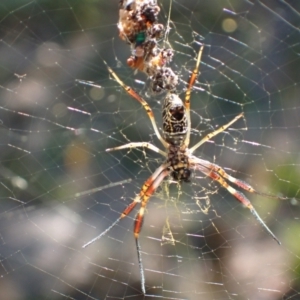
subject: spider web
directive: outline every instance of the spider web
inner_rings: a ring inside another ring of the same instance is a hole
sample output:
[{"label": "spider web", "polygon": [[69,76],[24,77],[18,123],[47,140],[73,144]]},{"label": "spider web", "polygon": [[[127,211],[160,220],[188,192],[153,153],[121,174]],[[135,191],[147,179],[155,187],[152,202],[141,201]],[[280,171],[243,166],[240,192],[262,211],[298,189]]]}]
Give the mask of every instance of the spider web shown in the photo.
[{"label": "spider web", "polygon": [[[140,278],[133,233],[134,213],[121,221],[102,238],[86,249],[81,246],[109,227],[138,192],[143,183],[164,160],[157,153],[143,149],[120,150],[108,153],[105,149],[131,142],[150,142],[161,147],[143,108],[125,93],[109,75],[103,62],[104,58],[125,83],[135,88],[150,103],[160,129],[163,95],[151,95],[147,78],[142,74],[136,74],[125,63],[131,52],[128,46],[117,37],[118,1],[17,1],[0,1],[1,128],[0,174],[1,216],[0,239],[1,299],[281,299],[300,299],[299,194],[299,131],[300,121],[299,88],[300,48],[299,41],[300,7],[297,1],[246,1],[238,0],[216,1],[172,1],[170,30],[163,42],[175,49],[171,68],[181,77],[178,91],[183,98],[188,77],[195,64],[195,59],[201,43],[205,45],[198,78],[192,92],[191,105],[192,131],[191,146],[216,128],[228,122],[242,111],[246,116],[198,149],[195,155],[224,167],[230,175],[246,181],[259,191],[290,197],[284,201],[245,193],[263,219],[283,244],[279,247],[262,229],[247,209],[242,207],[228,192],[199,173],[194,172],[190,183],[177,184],[166,179],[149,202],[140,239],[146,282],[147,296],[141,293]],[[167,24],[170,1],[158,1],[161,8],[159,23]],[[77,83],[77,79],[93,81],[102,88],[95,88]]]}]

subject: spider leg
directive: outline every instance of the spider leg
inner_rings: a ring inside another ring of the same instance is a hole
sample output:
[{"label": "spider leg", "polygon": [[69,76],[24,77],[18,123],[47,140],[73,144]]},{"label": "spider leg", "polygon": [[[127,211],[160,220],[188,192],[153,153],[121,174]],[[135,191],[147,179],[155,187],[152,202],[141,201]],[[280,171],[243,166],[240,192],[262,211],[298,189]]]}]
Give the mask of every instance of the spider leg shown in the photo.
[{"label": "spider leg", "polygon": [[279,245],[281,244],[279,240],[277,238],[267,226],[258,214],[255,209],[252,205],[250,201],[248,200],[244,194],[238,191],[232,187],[226,182],[224,178],[221,177],[218,173],[213,170],[209,170],[205,168],[198,166],[198,169],[203,173],[217,182],[226,189],[241,203],[247,207],[254,216],[256,219],[265,230]]},{"label": "spider leg", "polygon": [[156,170],[145,182],[142,187],[139,194],[135,197],[133,201],[125,208],[117,220],[99,235],[88,242],[81,247],[85,248],[99,239],[103,236],[118,223],[121,219],[125,217],[134,209],[137,204],[141,202],[142,197],[149,195],[147,194],[149,188],[151,190],[151,194],[148,196],[147,200],[154,192],[163,179],[163,178],[160,180],[158,184],[156,184],[156,180],[160,177],[161,173],[166,170],[169,166],[170,165],[166,163],[164,164],[163,164],[158,168]]},{"label": "spider leg", "polygon": [[155,179],[150,181],[151,176],[146,182],[149,181],[148,185],[145,183],[142,189],[140,194],[143,193],[142,197],[141,195],[142,200],[141,202],[141,206],[136,216],[134,224],[134,233],[136,240],[139,236],[139,232],[140,233],[143,222],[145,210],[147,204],[150,198],[166,176],[171,172],[167,169],[169,165],[170,164],[165,164],[160,173]]},{"label": "spider leg", "polygon": [[229,127],[239,119],[243,116],[243,113],[241,113],[238,115],[228,123],[220,127],[214,131],[208,134],[196,144],[192,147],[189,150],[191,154],[199,147],[204,143],[211,139],[213,137],[217,135],[225,130]]},{"label": "spider leg", "polygon": [[208,161],[204,160],[200,158],[196,158],[195,161],[193,158],[194,163],[200,164],[205,167],[209,170],[213,170],[219,174],[224,178],[229,181],[233,183],[237,186],[247,191],[248,192],[253,193],[270,198],[273,198],[282,200],[286,200],[288,198],[286,197],[282,197],[275,195],[267,193],[263,193],[258,191],[254,189],[251,185],[244,181],[236,178],[230,175],[221,167]]},{"label": "spider leg", "polygon": [[131,148],[136,148],[141,147],[149,149],[155,152],[160,154],[165,157],[167,157],[167,153],[161,150],[157,147],[151,144],[152,143],[142,142],[133,142],[123,145],[117,147],[111,148],[106,149],[107,152],[124,149],[128,148],[133,149]]},{"label": "spider leg", "polygon": [[112,228],[121,220],[121,218],[120,216],[117,220],[104,231],[99,235],[94,238],[82,246],[82,248],[85,248],[99,239],[103,236]]},{"label": "spider leg", "polygon": [[[161,173],[157,176],[155,180],[152,180],[151,184],[147,186],[147,188],[143,193],[142,199],[141,206],[136,216],[134,224],[134,233],[136,244],[137,253],[140,273],[141,281],[141,287],[142,291],[145,295],[146,292],[145,287],[145,278],[141,254],[141,248],[139,242],[139,234],[141,230],[143,224],[145,209],[148,202],[150,198],[166,176],[171,172],[166,168],[168,168],[168,164],[164,164],[166,165],[161,169],[160,170]],[[144,187],[146,187],[146,183],[145,182]],[[142,189],[140,194],[142,193],[143,187]]]},{"label": "spider leg", "polygon": [[191,75],[189,80],[187,89],[185,97],[184,106],[185,106],[188,128],[186,137],[184,143],[187,147],[189,145],[190,137],[191,122],[190,111],[190,101],[192,88],[196,80],[200,63],[203,50],[204,46],[201,46],[201,47],[198,54],[196,65]]},{"label": "spider leg", "polygon": [[169,164],[163,164],[155,171],[153,175],[149,177],[149,178],[144,184],[139,194],[129,206],[122,213],[120,218],[122,218],[129,214],[136,205],[136,204],[141,202],[141,206],[136,216],[134,224],[134,234],[136,242],[137,253],[140,272],[141,280],[141,288],[143,293],[145,294],[145,279],[142,261],[141,254],[141,249],[138,238],[139,237],[139,233],[142,227],[144,216],[145,208],[147,204],[149,199],[163,180],[169,173],[170,171],[168,170]]},{"label": "spider leg", "polygon": [[145,283],[145,278],[143,266],[142,262],[141,251],[141,247],[139,241],[139,239],[135,239],[136,243],[136,246],[138,258],[139,268],[141,280],[141,287],[143,294],[146,294]]},{"label": "spider leg", "polygon": [[129,95],[135,99],[143,106],[146,111],[151,122],[154,130],[157,137],[161,142],[166,149],[168,146],[167,142],[163,139],[159,132],[158,128],[156,124],[153,112],[151,108],[147,102],[136,92],[130,87],[124,84],[114,71],[109,67],[105,61],[104,62],[107,67],[110,73],[119,84]]}]

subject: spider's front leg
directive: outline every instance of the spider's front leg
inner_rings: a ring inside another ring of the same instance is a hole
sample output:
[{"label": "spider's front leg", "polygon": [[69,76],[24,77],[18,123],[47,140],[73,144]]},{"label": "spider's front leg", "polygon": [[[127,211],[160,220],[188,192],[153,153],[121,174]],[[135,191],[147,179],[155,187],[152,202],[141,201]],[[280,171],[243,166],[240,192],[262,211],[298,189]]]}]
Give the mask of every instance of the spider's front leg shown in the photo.
[{"label": "spider's front leg", "polygon": [[134,233],[136,244],[137,253],[140,273],[141,281],[141,288],[143,293],[146,294],[145,283],[145,278],[141,254],[141,249],[138,238],[143,224],[145,209],[148,202],[150,198],[161,183],[164,179],[170,172],[168,168],[169,164],[165,163],[155,171],[155,172],[144,184],[139,194],[136,198],[123,212],[120,218],[122,218],[129,214],[135,206],[135,205],[141,201],[141,206],[135,218],[134,227]]},{"label": "spider's front leg", "polygon": [[208,161],[199,158],[195,158],[194,161],[197,161],[198,164],[203,166],[207,168],[208,170],[212,170],[216,172],[220,175],[225,179],[231,182],[237,186],[247,191],[248,192],[252,193],[266,197],[271,198],[282,200],[286,200],[289,198],[285,197],[281,197],[273,194],[265,193],[258,191],[251,186],[251,185],[244,181],[236,178],[230,175],[221,167]]},{"label": "spider's front leg", "polygon": [[[104,231],[102,233],[85,244],[81,247],[85,248],[90,245],[103,236],[118,223],[121,219],[125,217],[134,209],[137,204],[142,202],[144,198],[144,197],[148,197],[146,201],[148,201],[149,197],[153,194],[155,190],[159,185],[163,179],[164,178],[160,179],[161,177],[161,173],[166,171],[169,165],[165,163],[158,168],[156,170],[145,182],[142,187],[140,192],[134,199],[123,211],[117,220]],[[151,193],[147,191],[150,189]],[[166,175],[164,177],[168,175],[166,173]],[[159,177],[159,182],[158,180]]]},{"label": "spider's front leg", "polygon": [[84,248],[95,242],[107,233],[111,229],[122,219],[128,215],[136,206],[140,202],[141,206],[135,218],[134,227],[134,234],[136,242],[137,251],[141,280],[141,288],[144,294],[146,293],[145,286],[145,279],[141,255],[141,248],[138,240],[139,234],[141,230],[143,222],[145,210],[147,204],[150,198],[166,176],[168,176],[170,172],[169,167],[169,163],[164,163],[146,180],[141,189],[139,193],[134,199],[123,211],[119,217],[115,222],[99,235],[82,246]]},{"label": "spider's front leg", "polygon": [[[193,161],[196,169],[197,169],[209,177],[216,181],[231,193],[238,201],[244,205],[249,209],[256,219],[269,235],[280,245],[281,243],[260,217],[248,198],[242,193],[229,185],[223,177],[219,174],[220,170],[224,170],[222,169],[218,169],[216,165],[212,164],[210,168],[208,168],[208,166],[204,164],[196,164],[194,163],[198,160],[196,159],[194,160]],[[241,187],[243,187],[241,181],[236,180],[234,183]],[[247,185],[246,190],[253,192],[253,191],[249,189],[250,185]],[[209,164],[208,161],[207,164]]]},{"label": "spider's front leg", "polygon": [[[134,224],[134,233],[136,240],[139,236],[139,232],[140,233],[143,222],[145,210],[147,204],[150,198],[166,176],[168,176],[170,172],[167,167],[164,167],[163,171],[157,177],[146,189],[146,183],[144,184],[145,190],[142,189],[143,194],[141,204],[141,206],[136,216]],[[168,164],[164,164],[166,165],[168,166]]]}]

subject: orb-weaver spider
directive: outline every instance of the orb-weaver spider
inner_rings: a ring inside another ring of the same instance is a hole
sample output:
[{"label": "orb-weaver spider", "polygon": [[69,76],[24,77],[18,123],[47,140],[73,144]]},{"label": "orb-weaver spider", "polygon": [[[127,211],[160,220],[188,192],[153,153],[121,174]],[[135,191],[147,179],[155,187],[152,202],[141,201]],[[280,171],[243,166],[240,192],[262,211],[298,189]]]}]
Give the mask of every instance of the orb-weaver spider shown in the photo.
[{"label": "orb-weaver spider", "polygon": [[218,165],[197,157],[193,155],[194,151],[203,144],[228,128],[234,123],[244,116],[242,112],[235,117],[228,123],[208,134],[192,147],[188,148],[190,140],[191,127],[190,112],[190,101],[191,91],[196,79],[200,63],[203,50],[203,45],[199,52],[195,68],[192,73],[189,80],[184,102],[179,97],[175,92],[168,92],[164,100],[163,109],[163,137],[161,136],[155,121],[152,110],[146,101],[140,96],[130,87],[125,85],[111,68],[104,62],[107,66],[109,72],[114,78],[125,90],[128,94],[141,103],[150,118],[153,128],[157,137],[165,147],[166,151],[162,151],[157,147],[147,142],[134,142],[117,147],[108,149],[105,151],[122,150],[120,149],[142,147],[147,148],[160,154],[166,158],[165,162],[155,170],[155,171],[144,183],[139,193],[134,199],[123,211],[120,216],[115,222],[99,235],[84,245],[84,248],[96,241],[104,235],[122,219],[128,215],[133,210],[137,204],[140,204],[140,208],[135,218],[134,229],[141,279],[142,292],[145,294],[145,278],[142,263],[140,245],[138,239],[142,227],[146,205],[155,191],[165,178],[170,175],[176,181],[188,181],[191,174],[191,169],[197,170],[201,172],[206,176],[217,182],[236,198],[241,203],[246,206],[269,235],[280,245],[280,242],[263,221],[245,195],[228,184],[229,181],[240,188],[250,192],[269,197],[283,199],[274,195],[267,194],[256,191],[251,185],[230,175],[222,168]]}]

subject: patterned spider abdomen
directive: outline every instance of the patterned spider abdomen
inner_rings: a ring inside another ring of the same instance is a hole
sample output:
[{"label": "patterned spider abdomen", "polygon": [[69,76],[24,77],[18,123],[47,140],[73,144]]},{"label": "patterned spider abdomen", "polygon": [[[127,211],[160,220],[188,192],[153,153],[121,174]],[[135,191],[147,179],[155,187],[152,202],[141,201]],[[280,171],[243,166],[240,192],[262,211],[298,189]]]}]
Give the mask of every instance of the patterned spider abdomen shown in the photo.
[{"label": "patterned spider abdomen", "polygon": [[168,93],[164,101],[163,112],[163,131],[165,140],[171,145],[176,146],[180,146],[182,145],[187,133],[187,121],[185,109],[181,99],[174,93]]},{"label": "patterned spider abdomen", "polygon": [[186,146],[183,144],[187,134],[187,121],[185,108],[179,96],[174,93],[168,93],[164,101],[163,112],[163,131],[165,139],[169,145],[168,152],[168,157],[167,161],[170,165],[171,175],[175,181],[189,181],[191,173],[188,158],[186,151]]}]

